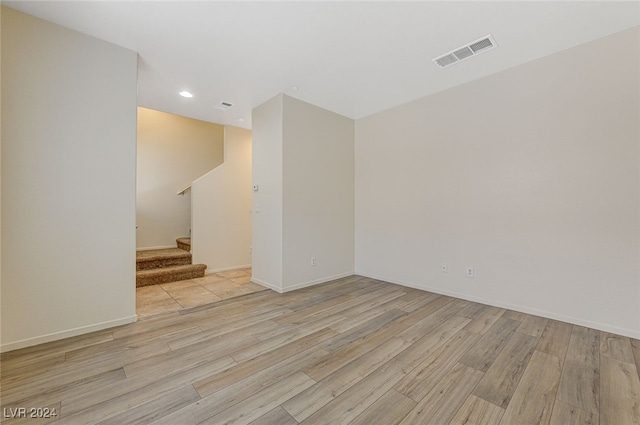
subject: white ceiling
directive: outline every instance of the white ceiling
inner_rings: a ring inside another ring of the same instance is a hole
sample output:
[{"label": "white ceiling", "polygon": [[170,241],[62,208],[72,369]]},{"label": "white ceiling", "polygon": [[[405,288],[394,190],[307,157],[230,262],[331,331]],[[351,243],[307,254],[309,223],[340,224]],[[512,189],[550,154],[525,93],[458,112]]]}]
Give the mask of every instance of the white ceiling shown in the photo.
[{"label": "white ceiling", "polygon": [[[94,1],[57,2],[3,1],[5,5],[139,52],[139,105],[212,122],[251,128],[251,109],[281,92],[346,116],[357,119],[392,107],[640,24],[640,1],[618,2],[482,2],[294,2],[130,1],[126,2]],[[432,62],[433,58],[490,33],[499,47],[442,70]],[[222,101],[229,101],[235,106],[227,112],[214,109]],[[187,89],[195,94],[193,99],[182,99],[177,92]]]}]

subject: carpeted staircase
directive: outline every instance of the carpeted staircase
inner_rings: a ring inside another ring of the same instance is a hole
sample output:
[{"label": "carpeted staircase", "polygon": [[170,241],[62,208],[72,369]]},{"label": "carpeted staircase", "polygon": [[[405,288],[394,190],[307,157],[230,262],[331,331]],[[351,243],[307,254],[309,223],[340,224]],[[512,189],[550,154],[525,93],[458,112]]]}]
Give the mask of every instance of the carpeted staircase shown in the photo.
[{"label": "carpeted staircase", "polygon": [[179,238],[176,240],[178,248],[141,251],[137,251],[136,260],[136,287],[138,287],[203,277],[207,266],[203,264],[192,264],[192,256],[190,252],[191,244],[190,238]]}]

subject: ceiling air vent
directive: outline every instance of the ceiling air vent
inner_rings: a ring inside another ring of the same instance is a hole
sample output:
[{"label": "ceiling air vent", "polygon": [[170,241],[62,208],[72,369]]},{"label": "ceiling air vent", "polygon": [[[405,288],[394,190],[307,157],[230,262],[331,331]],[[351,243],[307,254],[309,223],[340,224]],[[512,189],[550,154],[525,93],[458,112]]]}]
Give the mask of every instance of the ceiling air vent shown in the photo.
[{"label": "ceiling air vent", "polygon": [[215,106],[215,108],[221,110],[226,111],[230,109],[233,106],[232,103],[228,102],[220,102],[219,104]]},{"label": "ceiling air vent", "polygon": [[438,57],[433,60],[441,69],[491,49],[497,46],[491,35],[482,38]]}]

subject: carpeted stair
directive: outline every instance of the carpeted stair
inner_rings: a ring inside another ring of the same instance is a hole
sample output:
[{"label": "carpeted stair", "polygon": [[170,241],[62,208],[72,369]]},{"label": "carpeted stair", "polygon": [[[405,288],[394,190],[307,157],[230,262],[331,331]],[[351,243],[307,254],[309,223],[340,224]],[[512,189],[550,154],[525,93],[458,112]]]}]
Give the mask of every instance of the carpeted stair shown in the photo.
[{"label": "carpeted stair", "polygon": [[176,243],[178,248],[189,252],[191,251],[191,238],[187,237],[183,238],[180,238],[176,239]]},{"label": "carpeted stair", "polygon": [[192,264],[192,256],[190,252],[190,238],[179,238],[177,241],[179,245],[188,246],[189,250],[178,248],[162,249],[156,250],[138,251],[136,257],[136,287],[138,287],[203,277],[207,266],[203,264]]}]

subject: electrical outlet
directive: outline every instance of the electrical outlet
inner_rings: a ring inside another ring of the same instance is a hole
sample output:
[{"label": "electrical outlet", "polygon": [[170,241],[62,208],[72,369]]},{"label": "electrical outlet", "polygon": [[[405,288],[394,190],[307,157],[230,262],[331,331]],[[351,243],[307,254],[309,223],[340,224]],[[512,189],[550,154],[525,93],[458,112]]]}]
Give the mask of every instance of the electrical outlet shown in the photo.
[{"label": "electrical outlet", "polygon": [[470,267],[469,266],[466,270],[466,276],[470,278],[473,278],[474,276],[474,268]]},{"label": "electrical outlet", "polygon": [[440,268],[440,269],[442,273],[446,273],[448,272],[448,268],[447,265],[443,264],[442,264]]},{"label": "electrical outlet", "polygon": [[317,263],[316,258],[317,257],[311,257],[311,266],[316,266]]}]

